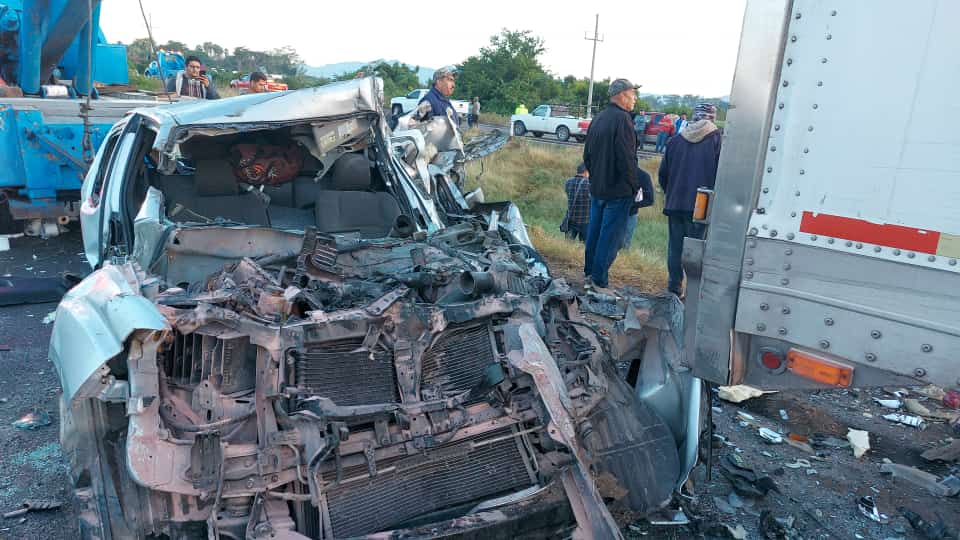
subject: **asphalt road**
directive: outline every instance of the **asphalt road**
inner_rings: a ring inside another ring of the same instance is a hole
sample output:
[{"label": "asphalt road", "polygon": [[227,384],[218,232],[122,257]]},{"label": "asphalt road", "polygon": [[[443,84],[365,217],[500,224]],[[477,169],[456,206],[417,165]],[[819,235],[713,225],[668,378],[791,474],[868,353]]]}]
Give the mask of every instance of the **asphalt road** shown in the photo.
[{"label": "asphalt road", "polygon": [[[70,502],[66,469],[59,443],[59,406],[60,384],[54,367],[47,358],[49,340],[52,324],[43,324],[44,317],[56,309],[57,302],[40,304],[0,307],[0,514],[13,510],[29,499],[53,500],[64,505],[59,509],[42,512],[32,512],[21,518],[0,519],[0,539],[35,539],[39,540],[74,539],[77,535],[75,514]],[[86,273],[89,269],[82,254],[79,225],[73,224],[74,231],[54,239],[24,238],[11,239],[11,251],[0,252],[0,276],[35,277],[55,276],[61,272]],[[34,430],[23,430],[13,427],[12,422],[35,410],[49,413],[52,423]]]}]

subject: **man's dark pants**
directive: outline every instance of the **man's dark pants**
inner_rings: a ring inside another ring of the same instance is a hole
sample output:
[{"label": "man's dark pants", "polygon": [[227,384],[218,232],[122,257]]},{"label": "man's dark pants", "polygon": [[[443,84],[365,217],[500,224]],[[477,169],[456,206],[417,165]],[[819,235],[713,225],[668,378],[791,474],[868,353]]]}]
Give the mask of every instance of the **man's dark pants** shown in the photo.
[{"label": "man's dark pants", "polygon": [[608,287],[608,271],[622,245],[630,209],[633,203],[633,197],[610,199],[600,199],[592,196],[591,202],[589,223],[586,240],[584,273],[591,278],[594,284],[599,287]]},{"label": "man's dark pants", "polygon": [[702,239],[705,231],[704,225],[695,223],[690,215],[668,215],[669,226],[668,247],[668,289],[679,296],[682,291],[682,284],[684,275],[682,267],[682,257],[683,241],[685,237]]},{"label": "man's dark pants", "polygon": [[573,240],[578,240],[582,242],[586,240],[587,229],[589,224],[588,223],[576,224],[569,224],[568,222],[566,233],[566,238]]},{"label": "man's dark pants", "polygon": [[657,138],[655,151],[659,153],[664,153],[666,146],[669,137],[667,132],[662,131],[657,134]]}]

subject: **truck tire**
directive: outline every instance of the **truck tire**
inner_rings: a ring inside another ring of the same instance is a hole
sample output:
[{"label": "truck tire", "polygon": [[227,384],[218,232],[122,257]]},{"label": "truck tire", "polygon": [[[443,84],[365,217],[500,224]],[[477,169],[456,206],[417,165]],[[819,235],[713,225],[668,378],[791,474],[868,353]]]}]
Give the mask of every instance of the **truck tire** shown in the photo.
[{"label": "truck tire", "polygon": [[403,110],[401,105],[395,103],[392,107],[392,116],[397,117],[403,114]]},{"label": "truck tire", "polygon": [[556,135],[559,140],[565,142],[569,140],[570,136],[570,131],[568,127],[562,125],[557,128]]},{"label": "truck tire", "polygon": [[516,136],[523,136],[526,132],[526,128],[524,123],[520,121],[514,123],[513,130],[513,134]]}]

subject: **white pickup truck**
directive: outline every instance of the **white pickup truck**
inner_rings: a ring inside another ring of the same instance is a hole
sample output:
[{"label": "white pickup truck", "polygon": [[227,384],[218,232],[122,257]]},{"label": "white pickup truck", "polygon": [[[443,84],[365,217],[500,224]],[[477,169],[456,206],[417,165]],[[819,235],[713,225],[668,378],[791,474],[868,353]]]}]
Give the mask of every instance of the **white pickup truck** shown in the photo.
[{"label": "white pickup truck", "polygon": [[590,120],[572,116],[568,107],[555,105],[541,105],[528,114],[515,114],[511,116],[512,133],[517,136],[522,136],[528,132],[539,138],[545,133],[555,134],[560,141],[567,141],[571,137],[575,138],[579,143],[585,140]]},{"label": "white pickup truck", "polygon": [[[395,97],[391,99],[391,112],[394,117],[406,114],[415,109],[424,96],[429,92],[429,89],[416,89],[405,96],[399,97]],[[454,110],[461,116],[465,118],[469,111],[469,102],[461,100],[451,100]]]}]

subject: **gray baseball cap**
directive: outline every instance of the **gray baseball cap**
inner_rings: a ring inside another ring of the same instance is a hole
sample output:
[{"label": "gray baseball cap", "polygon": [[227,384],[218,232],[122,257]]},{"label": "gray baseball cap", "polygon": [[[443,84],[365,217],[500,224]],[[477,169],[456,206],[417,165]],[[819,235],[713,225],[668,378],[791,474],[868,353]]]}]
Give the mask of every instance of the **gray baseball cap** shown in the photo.
[{"label": "gray baseball cap", "polygon": [[620,78],[613,81],[610,85],[608,91],[608,97],[612,97],[615,95],[627,90],[634,90],[639,89],[642,85],[636,85],[626,79]]},{"label": "gray baseball cap", "polygon": [[432,82],[436,82],[441,79],[449,75],[449,76],[456,77],[458,73],[455,67],[451,66],[444,66],[434,71]]}]

